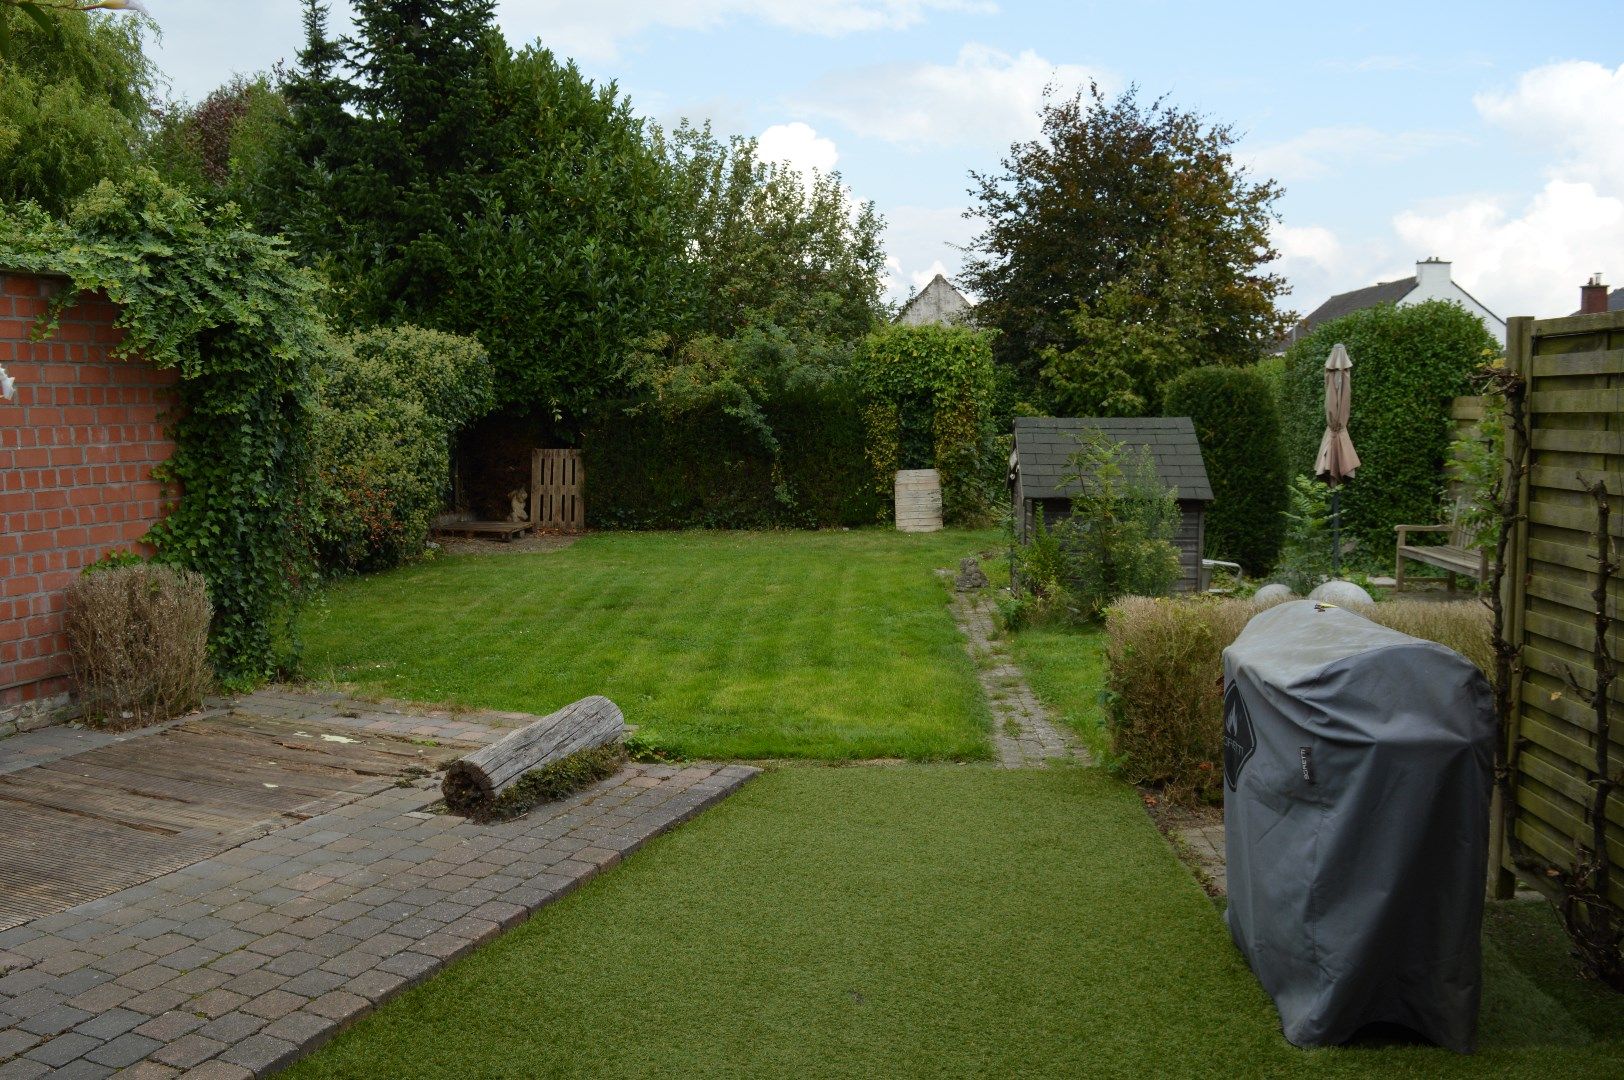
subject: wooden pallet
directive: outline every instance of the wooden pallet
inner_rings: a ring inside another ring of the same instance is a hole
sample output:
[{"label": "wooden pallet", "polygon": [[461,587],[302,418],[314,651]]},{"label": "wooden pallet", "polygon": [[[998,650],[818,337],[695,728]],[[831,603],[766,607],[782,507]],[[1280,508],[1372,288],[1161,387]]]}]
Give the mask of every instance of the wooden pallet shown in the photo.
[{"label": "wooden pallet", "polygon": [[508,541],[531,530],[535,526],[530,522],[504,522],[466,521],[464,522],[450,522],[434,526],[433,532],[437,535],[492,536]]}]

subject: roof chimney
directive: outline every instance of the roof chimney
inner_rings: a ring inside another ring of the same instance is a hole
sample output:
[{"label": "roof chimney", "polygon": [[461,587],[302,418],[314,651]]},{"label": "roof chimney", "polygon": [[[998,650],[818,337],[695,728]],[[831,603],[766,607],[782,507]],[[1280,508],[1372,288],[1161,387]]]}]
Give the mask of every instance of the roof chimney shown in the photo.
[{"label": "roof chimney", "polygon": [[1602,276],[1598,271],[1585,285],[1581,286],[1581,300],[1579,314],[1605,313],[1608,309],[1608,288],[1602,281]]},{"label": "roof chimney", "polygon": [[1416,263],[1416,277],[1418,286],[1424,294],[1436,293],[1451,283],[1451,266],[1449,262],[1434,256]]}]

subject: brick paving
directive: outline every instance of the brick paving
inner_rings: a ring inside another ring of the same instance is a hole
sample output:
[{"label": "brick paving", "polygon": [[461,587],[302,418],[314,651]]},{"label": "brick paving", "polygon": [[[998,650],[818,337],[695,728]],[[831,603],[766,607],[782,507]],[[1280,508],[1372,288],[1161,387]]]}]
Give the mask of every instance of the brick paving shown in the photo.
[{"label": "brick paving", "polygon": [[1044,767],[1053,760],[1093,764],[1091,755],[1070,731],[1051,722],[1044,706],[1039,702],[1004,643],[995,639],[990,590],[955,591],[951,607],[976,665],[979,679],[993,715],[992,736],[1000,768]]},{"label": "brick paving", "polygon": [[[137,886],[0,932],[0,1080],[43,1076],[243,1078],[268,1074],[314,1049],[351,1021],[519,922],[648,841],[730,794],[759,771],[742,765],[629,765],[609,780],[510,822],[485,827],[435,811],[439,792],[433,778],[386,788]],[[235,702],[234,707],[285,718],[303,711],[307,719],[423,738],[466,737],[530,719],[519,713],[469,717],[278,690]],[[73,746],[59,733],[51,752]]]}]

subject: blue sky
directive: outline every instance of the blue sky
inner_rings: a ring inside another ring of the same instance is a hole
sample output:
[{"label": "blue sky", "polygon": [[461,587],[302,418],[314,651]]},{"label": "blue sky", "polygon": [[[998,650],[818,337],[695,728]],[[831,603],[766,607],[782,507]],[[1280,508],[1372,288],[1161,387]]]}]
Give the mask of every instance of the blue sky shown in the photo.
[{"label": "blue sky", "polygon": [[[1560,314],[1575,308],[1579,283],[1596,270],[1624,284],[1624,36],[1606,3],[1368,3],[1361,6],[1174,2],[1068,3],[962,0],[510,0],[498,5],[499,21],[514,43],[540,39],[596,79],[618,81],[640,111],[662,123],[708,118],[723,132],[763,136],[764,152],[808,167],[837,168],[859,198],[872,199],[887,220],[891,294],[899,299],[938,268],[952,275],[975,224],[963,219],[969,169],[993,169],[1011,141],[1033,135],[1044,85],[1075,86],[1093,77],[1113,91],[1132,83],[1236,128],[1239,158],[1286,186],[1276,238],[1296,309],[1310,310],[1330,293],[1412,273],[1414,260],[1434,255],[1454,261],[1455,278],[1500,314]],[[235,72],[255,72],[297,52],[298,0],[144,0],[165,36],[157,54],[176,95],[196,99]],[[335,22],[343,23],[346,3],[334,0]]]}]

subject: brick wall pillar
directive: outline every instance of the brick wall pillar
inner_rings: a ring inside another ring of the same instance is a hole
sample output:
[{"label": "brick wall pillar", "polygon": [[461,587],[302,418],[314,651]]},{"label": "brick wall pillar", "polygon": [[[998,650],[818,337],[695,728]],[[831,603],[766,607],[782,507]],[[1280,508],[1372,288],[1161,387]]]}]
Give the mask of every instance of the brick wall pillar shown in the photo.
[{"label": "brick wall pillar", "polygon": [[31,333],[50,296],[66,284],[60,278],[0,272],[0,364],[19,384],[15,400],[0,403],[0,735],[46,722],[66,706],[69,666],[63,629],[64,588],[83,567],[119,549],[149,552],[141,542],[163,512],[162,493],[152,471],[174,451],[164,423],[177,402],[176,375],[137,360],[119,362],[108,355],[122,334],[113,324],[118,310],[102,296],[86,296],[64,313],[59,332],[47,342],[32,341]]}]

